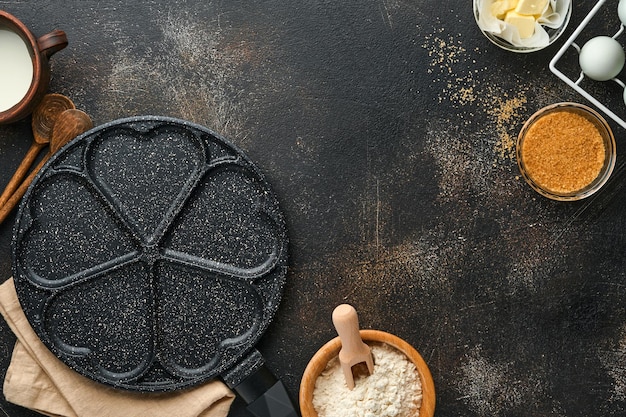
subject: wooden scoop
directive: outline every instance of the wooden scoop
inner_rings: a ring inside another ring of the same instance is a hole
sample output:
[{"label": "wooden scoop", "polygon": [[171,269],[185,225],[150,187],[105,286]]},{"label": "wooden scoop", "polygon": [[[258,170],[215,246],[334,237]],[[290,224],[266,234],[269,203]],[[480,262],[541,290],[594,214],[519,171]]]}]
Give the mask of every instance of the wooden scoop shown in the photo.
[{"label": "wooden scoop", "polygon": [[360,336],[358,318],[356,310],[350,304],[342,304],[335,308],[332,315],[332,319],[342,344],[338,357],[348,387],[351,391],[355,386],[352,368],[356,365],[364,362],[367,366],[368,371],[370,375],[374,372],[374,365],[370,347],[362,341]]},{"label": "wooden scoop", "polygon": [[53,128],[49,151],[20,186],[6,202],[4,205],[0,206],[0,223],[2,223],[24,195],[26,191],[43,165],[52,157],[52,155],[77,136],[94,127],[91,120],[87,114],[79,110],[73,109],[69,109],[62,112],[58,117]]},{"label": "wooden scoop", "polygon": [[33,133],[33,142],[19,166],[0,197],[0,206],[4,205],[18,187],[42,149],[50,143],[52,130],[54,124],[61,113],[66,110],[75,108],[74,103],[67,97],[60,94],[47,94],[42,99],[33,112],[31,124]]}]

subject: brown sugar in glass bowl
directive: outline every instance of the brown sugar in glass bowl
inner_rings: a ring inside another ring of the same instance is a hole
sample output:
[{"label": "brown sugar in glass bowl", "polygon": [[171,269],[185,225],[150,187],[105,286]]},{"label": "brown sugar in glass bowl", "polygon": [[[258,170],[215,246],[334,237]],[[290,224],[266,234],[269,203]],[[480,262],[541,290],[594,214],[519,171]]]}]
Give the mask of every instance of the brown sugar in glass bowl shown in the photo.
[{"label": "brown sugar in glass bowl", "polygon": [[544,196],[558,201],[571,201],[583,199],[598,191],[606,182],[612,173],[616,160],[616,148],[614,136],[606,120],[592,108],[576,103],[558,103],[542,108],[531,116],[522,128],[518,137],[516,153],[518,165],[522,176],[531,187]]},{"label": "brown sugar in glass bowl", "polygon": [[[420,354],[408,343],[395,335],[379,330],[360,330],[360,336],[365,343],[383,343],[403,353],[416,367],[420,379],[422,394],[421,404],[418,413],[413,417],[433,417],[436,402],[434,383],[429,369]],[[321,347],[311,359],[304,372],[301,382],[299,396],[299,400],[302,417],[319,417],[313,404],[313,397],[316,381],[331,360],[337,357],[341,348],[341,339],[337,336]]]}]

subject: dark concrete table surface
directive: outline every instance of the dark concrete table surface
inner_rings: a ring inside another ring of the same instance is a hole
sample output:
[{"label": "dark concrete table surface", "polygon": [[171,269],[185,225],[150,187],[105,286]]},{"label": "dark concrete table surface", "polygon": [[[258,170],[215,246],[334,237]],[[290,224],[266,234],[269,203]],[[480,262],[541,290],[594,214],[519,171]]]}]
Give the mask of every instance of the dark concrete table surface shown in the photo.
[{"label": "dark concrete table surface", "polygon": [[[146,1],[142,2],[73,0],[65,2],[0,2],[0,7],[21,19],[38,37],[56,28],[66,31],[70,46],[53,56],[50,91],[65,94],[92,117],[96,126],[123,117],[149,114],[178,117],[202,124],[228,137],[256,162],[276,191],[286,217],[290,240],[290,268],[280,310],[258,346],[295,401],[304,367],[319,347],[335,335],[330,316],[335,306],[348,301],[358,309],[362,327],[388,331],[408,341],[421,353],[431,370],[437,390],[437,416],[622,416],[626,414],[626,236],[624,130],[611,120],[619,156],[611,181],[593,198],[573,203],[554,202],[538,195],[521,179],[515,160],[515,139],[525,119],[542,106],[563,101],[588,102],[548,71],[550,59],[596,2],[576,1],[568,31],[555,45],[533,54],[515,54],[495,47],[478,31],[469,1],[368,0],[362,1]],[[29,119],[0,127],[0,184],[6,184],[32,140]],[[0,275],[3,281],[11,276],[10,247],[14,214],[0,228]],[[1,378],[7,368],[15,339],[3,320],[0,324]],[[593,86],[616,111],[626,113],[617,84]],[[37,415],[0,399],[0,416],[21,417]],[[599,29],[616,13],[617,1],[611,0],[595,26]],[[239,399],[232,405],[231,416],[248,415]]]}]

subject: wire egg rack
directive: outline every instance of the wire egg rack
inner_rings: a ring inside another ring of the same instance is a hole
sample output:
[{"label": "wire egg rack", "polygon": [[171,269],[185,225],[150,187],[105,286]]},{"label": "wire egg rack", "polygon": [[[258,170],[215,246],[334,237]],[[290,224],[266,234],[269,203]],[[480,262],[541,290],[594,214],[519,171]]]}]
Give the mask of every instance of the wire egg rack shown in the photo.
[{"label": "wire egg rack", "polygon": [[[580,35],[585,30],[592,19],[607,2],[607,0],[599,0],[565,43],[552,59],[549,65],[550,71],[588,100],[621,126],[626,129],[626,121],[612,110],[602,101],[597,98],[597,94],[594,96],[584,89],[582,85],[585,76],[581,69],[576,79],[567,75],[556,67],[559,62],[570,48],[574,48],[577,53],[580,53],[581,48],[576,42]],[[624,25],[620,23],[617,31],[612,37],[614,40],[624,32]],[[613,78],[612,81],[620,85],[622,89],[626,88],[625,84],[617,78]],[[617,17],[617,4],[614,11]]]}]

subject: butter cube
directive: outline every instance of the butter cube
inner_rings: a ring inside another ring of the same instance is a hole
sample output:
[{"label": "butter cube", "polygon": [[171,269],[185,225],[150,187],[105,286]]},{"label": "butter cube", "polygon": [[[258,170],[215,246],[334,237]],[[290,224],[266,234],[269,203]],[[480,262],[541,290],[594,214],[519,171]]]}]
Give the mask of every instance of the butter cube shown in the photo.
[{"label": "butter cube", "polygon": [[526,15],[542,15],[548,6],[549,0],[519,0],[515,7],[515,11],[519,14]]},{"label": "butter cube", "polygon": [[518,3],[518,0],[495,0],[491,5],[491,14],[499,19],[503,19],[508,11],[515,9]]},{"label": "butter cube", "polygon": [[533,16],[520,14],[515,11],[509,11],[505,17],[505,22],[517,27],[519,34],[522,39],[531,37],[534,33],[535,29],[535,19]]}]

